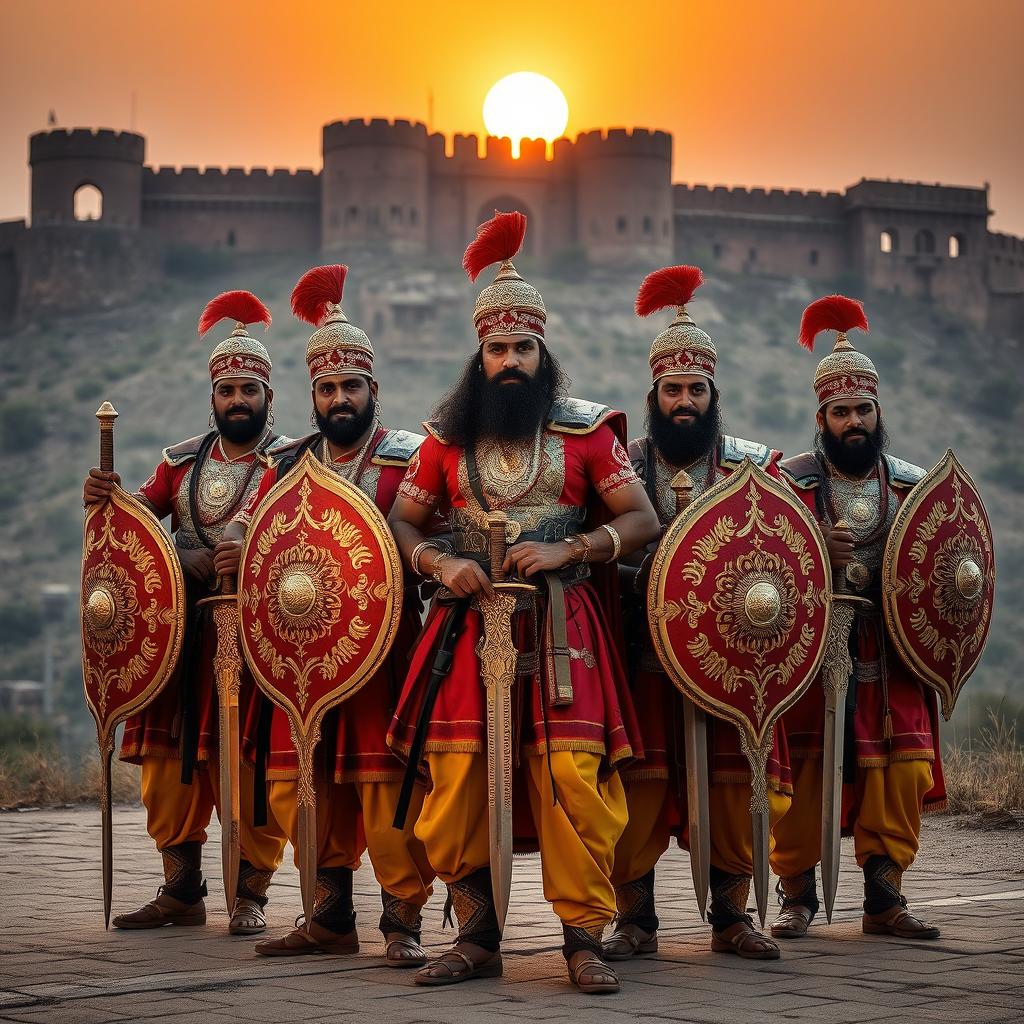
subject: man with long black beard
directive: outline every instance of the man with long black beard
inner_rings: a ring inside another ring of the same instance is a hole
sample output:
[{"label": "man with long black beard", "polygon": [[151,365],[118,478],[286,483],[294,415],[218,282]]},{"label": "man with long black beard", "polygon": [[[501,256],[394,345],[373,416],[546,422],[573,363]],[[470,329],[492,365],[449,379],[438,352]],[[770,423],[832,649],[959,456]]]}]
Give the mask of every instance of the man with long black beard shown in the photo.
[{"label": "man with long black beard", "polygon": [[[886,453],[887,439],[878,400],[878,374],[870,359],[852,347],[846,332],[869,327],[861,303],[842,296],[829,296],[809,305],[803,315],[799,343],[812,350],[815,336],[827,328],[839,332],[833,351],[820,362],[813,381],[818,404],[815,450],[782,461],[782,472],[823,527],[833,569],[843,569],[849,592],[871,599],[874,611],[857,614],[851,646],[855,664],[847,705],[847,733],[843,772],[853,780],[844,785],[842,815],[843,834],[853,834],[857,861],[864,873],[863,932],[917,939],[937,939],[939,932],[908,912],[900,881],[918,852],[922,808],[939,808],[945,799],[939,751],[935,694],[914,678],[893,649],[881,616],[880,568],[885,544],[899,504],[925,471]],[[784,719],[794,765],[794,793],[791,811],[775,826],[771,866],[779,877],[780,915],[771,928],[774,935],[787,938],[803,936],[818,909],[814,870],[821,857],[822,748],[824,733],[824,693],[818,681]],[[849,524],[848,530],[834,528],[841,519]]]},{"label": "man with long black beard", "polygon": [[[629,456],[664,526],[676,517],[676,498],[670,484],[677,472],[684,469],[693,481],[694,498],[737,469],[745,456],[776,478],[782,453],[723,433],[719,393],[714,380],[717,354],[712,338],[695,324],[685,308],[704,278],[698,267],[678,266],[655,271],[646,278],[637,295],[636,312],[643,317],[671,305],[679,310],[672,324],[655,339],[650,354],[653,385],[647,397],[647,436],[630,442]],[[682,698],[662,668],[655,653],[646,615],[647,562],[635,557],[633,567],[623,570],[631,689],[643,736],[645,760],[623,772],[630,820],[616,848],[613,874],[617,911],[615,932],[604,942],[605,956],[616,961],[658,950],[658,921],[654,894],[655,866],[674,835],[685,846],[686,798]],[[750,774],[736,727],[709,717],[711,877],[712,948],[752,959],[777,959],[778,945],[756,930],[745,908],[753,871],[749,810]],[[789,773],[784,738],[779,730],[768,763],[770,813],[774,821],[788,809]]]},{"label": "man with long black beard", "polygon": [[[116,928],[147,929],[171,925],[203,925],[206,919],[201,859],[213,810],[220,805],[217,739],[217,699],[213,668],[216,632],[208,613],[195,604],[215,585],[214,551],[229,521],[254,492],[273,452],[291,441],[272,432],[271,362],[266,348],[246,331],[246,324],[270,324],[270,311],[250,292],[224,292],[207,305],[198,324],[201,336],[225,317],[237,323],[231,335],[214,349],[209,361],[212,384],[210,432],[164,449],[162,462],[136,494],[160,519],[170,515],[177,551],[186,576],[189,608],[188,624],[178,671],[153,703],[126,723],[119,758],[141,766],[142,799],[147,811],[147,828],[162,856],[165,880],[155,899],[137,911],[115,917]],[[239,881],[229,929],[233,934],[255,934],[265,928],[266,891],[284,852],[284,836],[278,831],[253,828],[253,775],[243,769]],[[104,501],[119,476],[93,468],[84,486],[84,503]],[[256,688],[248,672],[243,672],[239,707],[244,710],[255,698]]]},{"label": "man with long black beard", "polygon": [[[518,746],[495,754],[517,765],[516,839],[540,849],[545,896],[563,923],[563,950],[571,981],[586,993],[618,991],[618,976],[602,959],[601,936],[615,909],[610,875],[615,844],[626,822],[626,807],[618,768],[640,755],[633,712],[608,612],[615,613],[613,561],[653,539],[658,523],[625,453],[623,416],[605,407],[564,397],[564,377],[544,342],[546,311],[540,293],[521,278],[510,261],[522,245],[526,217],[515,212],[494,215],[466,251],[464,266],[473,281],[488,264],[501,262],[496,280],[477,299],[474,321],[480,344],[455,388],[444,397],[400,489],[391,517],[395,537],[411,569],[441,584],[410,665],[388,738],[392,749],[429,774],[431,786],[415,829],[438,876],[447,883],[460,930],[453,948],[416,974],[419,985],[444,985],[502,974],[501,941],[489,866],[486,712],[479,653],[483,627],[478,598],[490,594],[488,511],[507,514],[505,572],[538,585],[541,594],[524,598],[511,623],[517,652],[512,731]],[[437,509],[449,515],[456,551],[445,551],[423,533]]]},{"label": "man with long black beard", "polygon": [[[257,943],[256,952],[265,956],[290,956],[321,952],[350,955],[359,949],[352,895],[353,874],[367,850],[381,889],[382,913],[379,924],[385,943],[385,962],[394,968],[421,966],[427,958],[420,944],[421,910],[430,895],[433,873],[413,829],[424,789],[416,787],[407,826],[402,830],[392,828],[403,774],[402,763],[389,751],[385,738],[409,650],[418,634],[420,603],[414,584],[405,588],[406,603],[392,650],[378,673],[323,722],[321,749],[334,767],[327,785],[317,796],[319,828],[316,889],[312,920],[279,938]],[[423,439],[420,434],[384,428],[378,421],[378,384],[373,375],[373,349],[365,332],[349,322],[340,308],[347,267],[334,265],[310,269],[291,293],[293,313],[316,328],[308,343],[306,359],[310,369],[315,432],[279,452],[247,506],[225,532],[225,541],[217,550],[215,563],[220,573],[236,572],[244,528],[265,494],[309,452],[340,477],[362,490],[386,516],[410,461]],[[256,762],[259,777],[266,777],[270,814],[297,848],[297,796],[298,762],[286,714],[263,697],[258,712],[247,724],[246,754]],[[259,716],[269,716],[269,742],[262,746]]]}]

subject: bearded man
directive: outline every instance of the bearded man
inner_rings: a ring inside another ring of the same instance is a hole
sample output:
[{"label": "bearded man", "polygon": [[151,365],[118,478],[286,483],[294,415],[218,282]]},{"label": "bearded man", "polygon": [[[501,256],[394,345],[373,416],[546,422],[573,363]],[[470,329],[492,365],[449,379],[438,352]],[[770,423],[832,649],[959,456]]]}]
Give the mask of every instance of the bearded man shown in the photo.
[{"label": "bearded man", "polygon": [[[881,613],[880,569],[886,541],[899,505],[925,471],[886,453],[887,439],[878,398],[878,374],[871,360],[852,346],[846,332],[869,327],[861,304],[842,296],[828,296],[806,307],[799,342],[810,350],[819,331],[832,328],[839,333],[832,353],[820,362],[813,381],[818,404],[815,450],[781,462],[786,479],[823,526],[833,570],[843,570],[845,590],[871,600],[869,612],[858,611],[850,643],[854,667],[847,698],[842,825],[845,834],[853,834],[857,861],[864,873],[863,932],[918,939],[936,939],[940,932],[909,912],[901,890],[902,876],[918,854],[922,808],[939,808],[945,799],[938,740],[936,696],[910,673],[892,647]],[[820,679],[784,718],[794,764],[794,795],[791,810],[775,827],[771,866],[778,876],[781,914],[771,928],[774,935],[786,938],[803,936],[819,907],[814,872],[821,855],[822,748],[824,733],[824,699]],[[840,519],[849,524],[847,529],[835,528]]]},{"label": "bearded man", "polygon": [[[421,609],[416,585],[405,587],[405,606],[391,653],[376,675],[323,721],[321,742],[333,771],[318,793],[317,875],[313,919],[282,937],[257,943],[256,952],[265,956],[288,956],[322,952],[348,955],[359,950],[353,905],[353,874],[367,849],[380,887],[383,910],[379,924],[385,943],[385,962],[392,967],[422,966],[427,958],[420,944],[421,910],[431,894],[433,874],[422,846],[412,830],[424,789],[416,787],[410,821],[404,830],[392,828],[403,774],[402,765],[384,741],[408,654],[418,632]],[[214,558],[218,572],[236,575],[244,530],[265,494],[309,452],[340,477],[362,490],[386,516],[410,461],[423,438],[419,434],[382,427],[378,420],[378,384],[373,375],[374,352],[366,333],[348,321],[340,306],[347,267],[332,265],[310,269],[292,290],[292,309],[298,318],[316,327],[307,347],[306,361],[310,371],[315,432],[276,453],[274,468],[267,470],[248,505],[228,528]],[[246,752],[255,761],[258,779],[267,778],[270,813],[297,849],[298,762],[286,713],[262,696],[256,715],[248,722]]]},{"label": "bearded man", "polygon": [[[546,311],[540,293],[521,278],[510,261],[522,244],[527,219],[515,212],[495,214],[467,250],[463,265],[473,280],[490,263],[502,263],[496,279],[477,299],[474,321],[480,344],[456,386],[444,397],[399,492],[391,517],[395,538],[413,570],[436,580],[441,587],[420,637],[388,736],[391,747],[429,775],[431,786],[415,829],[432,865],[448,886],[460,929],[453,948],[416,974],[419,985],[443,985],[502,974],[499,927],[489,869],[488,788],[485,697],[478,652],[483,632],[479,601],[493,594],[489,570],[503,570],[543,587],[541,595],[522,598],[511,625],[518,657],[512,698],[516,749],[494,752],[518,766],[518,781],[517,832],[531,831],[541,854],[544,892],[561,920],[569,978],[584,992],[618,991],[618,977],[602,959],[601,936],[615,909],[611,872],[614,847],[627,819],[622,782],[616,769],[641,755],[631,703],[615,641],[612,562],[654,538],[658,521],[628,459],[623,439],[623,416],[604,407],[564,397],[564,376],[544,342]],[[503,567],[489,566],[488,512],[506,513],[510,545]],[[424,528],[438,509],[449,515],[456,549],[451,553],[424,536]]]},{"label": "bearded man", "polygon": [[[221,294],[207,305],[198,323],[201,336],[225,317],[237,323],[231,335],[214,349],[209,361],[212,383],[210,431],[165,449],[162,462],[135,495],[161,520],[168,516],[187,584],[188,620],[178,669],[161,693],[144,711],[126,721],[119,759],[141,766],[142,799],[147,811],[147,828],[162,856],[165,881],[155,899],[136,911],[114,917],[115,928],[135,929],[204,924],[206,887],[201,868],[202,849],[214,808],[220,808],[217,739],[217,697],[213,666],[217,633],[208,612],[196,604],[215,587],[214,551],[227,524],[255,490],[275,450],[291,442],[273,433],[271,362],[265,346],[246,332],[247,324],[272,322],[269,311],[251,292],[238,291]],[[284,836],[278,831],[253,828],[253,773],[242,770],[241,849],[237,894],[229,927],[231,934],[256,934],[265,928],[266,891],[284,852]],[[84,486],[84,504],[104,502],[121,477],[92,468]],[[252,677],[243,669],[240,706],[244,708],[256,697]]]},{"label": "bearded man", "polygon": [[[654,340],[649,356],[653,382],[647,397],[647,436],[630,441],[629,456],[664,526],[677,517],[676,498],[670,481],[682,469],[693,479],[693,499],[738,468],[747,457],[776,479],[781,452],[723,433],[719,391],[715,383],[717,352],[711,337],[696,325],[685,308],[704,279],[698,267],[678,266],[655,271],[646,278],[637,295],[636,312],[643,317],[667,306],[679,307],[674,322]],[[623,771],[630,820],[615,851],[616,930],[604,943],[606,958],[617,961],[658,950],[658,925],[654,891],[655,867],[673,835],[688,846],[682,697],[658,662],[648,624],[645,595],[650,558],[634,557],[632,566],[622,568],[631,688],[643,739],[646,760]],[[756,930],[746,908],[753,871],[753,856],[749,809],[751,796],[749,767],[734,725],[708,717],[712,948],[751,959],[778,959],[779,945]],[[767,770],[771,820],[777,820],[788,808],[791,788],[784,734],[778,729]]]}]

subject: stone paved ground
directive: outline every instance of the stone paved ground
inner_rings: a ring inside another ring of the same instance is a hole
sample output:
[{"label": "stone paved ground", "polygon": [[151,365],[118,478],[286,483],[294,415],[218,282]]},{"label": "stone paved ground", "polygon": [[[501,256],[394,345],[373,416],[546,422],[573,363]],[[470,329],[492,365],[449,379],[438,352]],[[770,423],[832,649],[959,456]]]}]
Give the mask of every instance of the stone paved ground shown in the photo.
[{"label": "stone paved ground", "polygon": [[[0,815],[0,1021],[94,1024],[127,1021],[265,1022],[366,1020],[400,1024],[419,1022],[590,1022],[681,1021],[751,1023],[773,1019],[841,1024],[872,1021],[985,1022],[1020,1021],[1024,1015],[1024,861],[1020,832],[979,832],[957,828],[949,819],[930,819],[925,828],[924,851],[906,885],[913,904],[944,930],[941,941],[925,944],[862,936],[859,924],[859,876],[847,848],[836,917],[831,927],[815,926],[812,937],[785,945],[782,961],[760,965],[712,952],[693,905],[686,857],[675,849],[659,866],[658,885],[662,923],[660,954],[622,965],[623,990],[617,997],[582,996],[568,986],[558,948],[561,932],[541,896],[537,858],[517,860],[514,905],[507,930],[504,979],[431,990],[414,988],[409,973],[382,967],[375,923],[380,908],[372,873],[365,864],[356,877],[356,899],[365,953],[351,958],[308,957],[263,961],[252,954],[252,939],[228,937],[220,897],[218,832],[211,829],[209,923],[205,929],[166,929],[154,932],[103,932],[100,898],[98,813],[94,807]],[[158,861],[145,834],[141,808],[115,810],[115,913],[150,899],[157,882]],[[271,931],[288,928],[298,907],[297,874],[289,864],[272,887]],[[440,932],[442,893],[437,893],[426,914],[425,940],[432,949],[441,949],[452,934]]]}]

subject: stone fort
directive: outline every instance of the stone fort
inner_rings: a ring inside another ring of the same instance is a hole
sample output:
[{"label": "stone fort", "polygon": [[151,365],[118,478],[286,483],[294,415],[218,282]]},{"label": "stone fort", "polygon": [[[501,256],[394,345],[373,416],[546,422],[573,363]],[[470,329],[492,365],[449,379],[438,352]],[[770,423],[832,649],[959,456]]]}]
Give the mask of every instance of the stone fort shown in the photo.
[{"label": "stone fort", "polygon": [[[989,231],[989,188],[863,179],[842,193],[679,184],[672,181],[672,135],[661,131],[616,128],[555,140],[549,152],[544,140],[523,140],[519,158],[513,158],[510,140],[462,135],[447,139],[419,122],[354,119],[322,127],[322,170],[147,167],[143,135],[109,130],[61,129],[36,133],[30,137],[31,218],[0,224],[0,319],[12,320],[41,304],[60,305],[62,296],[46,285],[62,268],[68,248],[80,254],[70,279],[80,280],[104,266],[116,293],[153,243],[206,250],[339,252],[358,246],[376,246],[457,266],[474,228],[498,209],[520,208],[530,219],[526,255],[550,262],[571,257],[593,267],[691,262],[741,273],[788,276],[896,293],[935,302],[996,333],[1016,332],[1024,309],[1024,239]],[[88,233],[101,229],[105,242],[92,253]]]}]

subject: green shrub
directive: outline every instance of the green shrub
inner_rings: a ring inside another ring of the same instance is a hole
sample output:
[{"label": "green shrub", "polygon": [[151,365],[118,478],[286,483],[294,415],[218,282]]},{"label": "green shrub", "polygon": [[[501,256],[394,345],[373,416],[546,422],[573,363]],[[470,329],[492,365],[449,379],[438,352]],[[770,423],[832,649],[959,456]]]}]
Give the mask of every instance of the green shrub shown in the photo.
[{"label": "green shrub", "polygon": [[37,404],[21,399],[14,399],[0,404],[0,432],[3,438],[3,447],[10,452],[21,452],[33,449],[43,440],[46,430],[43,409]]}]

